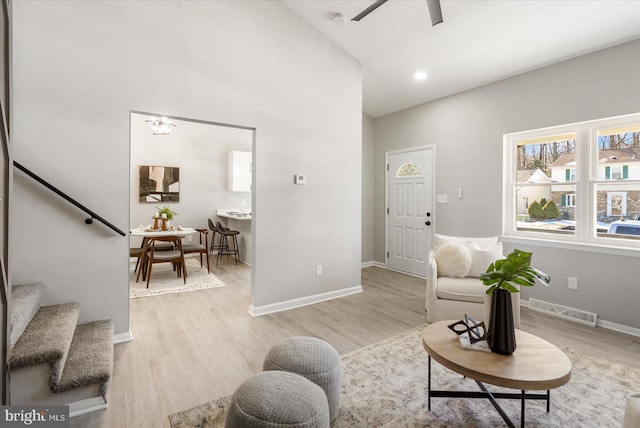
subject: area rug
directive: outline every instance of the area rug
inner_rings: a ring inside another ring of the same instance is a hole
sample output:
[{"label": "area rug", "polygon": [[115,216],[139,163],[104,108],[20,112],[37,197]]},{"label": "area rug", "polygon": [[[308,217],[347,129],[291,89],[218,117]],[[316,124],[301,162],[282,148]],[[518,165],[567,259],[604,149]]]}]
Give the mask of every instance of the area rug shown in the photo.
[{"label": "area rug", "polygon": [[[419,327],[343,356],[343,385],[339,415],[332,424],[332,428],[361,427],[487,427],[505,426],[504,422],[487,399],[443,398],[432,398],[431,412],[427,411],[427,386],[428,372],[427,355],[422,347],[421,334],[424,327]],[[568,384],[551,391],[551,411],[547,414],[545,401],[532,400],[526,402],[526,427],[599,427],[621,427],[626,397],[630,392],[640,389],[640,370],[611,362],[579,352],[563,349],[573,363],[572,377]],[[230,397],[224,397],[169,416],[172,428],[211,427],[224,427],[224,413]],[[455,373],[432,361],[432,385],[435,390],[479,390],[474,381]],[[521,403],[517,400],[499,400],[504,410],[519,427]],[[489,391],[514,391],[495,387],[488,385]]]},{"label": "area rug", "polygon": [[171,293],[178,293],[212,288],[223,287],[226,285],[212,273],[208,273],[206,263],[201,268],[199,258],[187,257],[185,260],[187,272],[187,282],[185,286],[182,276],[178,278],[176,273],[173,269],[171,263],[162,263],[153,265],[149,288],[146,288],[146,282],[140,278],[140,282],[136,283],[135,261],[132,261],[130,268],[130,299],[153,296]]}]

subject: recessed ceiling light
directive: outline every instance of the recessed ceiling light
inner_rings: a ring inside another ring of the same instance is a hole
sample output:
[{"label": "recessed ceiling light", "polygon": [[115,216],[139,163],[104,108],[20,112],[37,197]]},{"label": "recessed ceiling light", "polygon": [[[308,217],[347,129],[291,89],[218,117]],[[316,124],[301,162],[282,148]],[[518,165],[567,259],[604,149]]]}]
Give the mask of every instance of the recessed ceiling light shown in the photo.
[{"label": "recessed ceiling light", "polygon": [[414,74],[414,78],[417,80],[425,80],[427,76],[427,74],[423,71],[418,71]]},{"label": "recessed ceiling light", "polygon": [[332,19],[335,24],[341,26],[345,24],[346,22],[345,18],[344,17],[341,13],[332,13],[331,16]]}]

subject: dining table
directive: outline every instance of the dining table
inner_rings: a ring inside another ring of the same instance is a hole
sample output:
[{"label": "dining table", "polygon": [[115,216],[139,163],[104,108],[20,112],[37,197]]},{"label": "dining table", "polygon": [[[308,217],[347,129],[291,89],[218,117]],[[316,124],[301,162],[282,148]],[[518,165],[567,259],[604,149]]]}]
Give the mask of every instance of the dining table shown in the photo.
[{"label": "dining table", "polygon": [[150,238],[161,237],[168,239],[175,238],[176,241],[198,232],[195,228],[178,226],[176,227],[171,227],[166,230],[158,229],[154,229],[150,227],[142,227],[132,228],[130,231],[130,236],[138,237],[142,237],[142,245],[141,243],[142,253],[140,263],[140,270],[135,278],[137,283],[139,280],[141,270],[143,273],[143,281],[146,275],[147,254]]}]

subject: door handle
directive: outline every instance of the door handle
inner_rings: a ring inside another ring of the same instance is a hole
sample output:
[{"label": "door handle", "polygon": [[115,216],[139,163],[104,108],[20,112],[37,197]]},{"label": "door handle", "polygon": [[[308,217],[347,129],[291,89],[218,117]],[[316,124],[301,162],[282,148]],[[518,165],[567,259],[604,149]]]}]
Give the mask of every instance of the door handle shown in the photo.
[{"label": "door handle", "polygon": [[426,221],[425,224],[425,225],[430,226],[431,224],[431,222],[430,221]]},{"label": "door handle", "polygon": [[429,213],[428,211],[426,214],[427,217],[430,217],[431,215],[430,211]]}]

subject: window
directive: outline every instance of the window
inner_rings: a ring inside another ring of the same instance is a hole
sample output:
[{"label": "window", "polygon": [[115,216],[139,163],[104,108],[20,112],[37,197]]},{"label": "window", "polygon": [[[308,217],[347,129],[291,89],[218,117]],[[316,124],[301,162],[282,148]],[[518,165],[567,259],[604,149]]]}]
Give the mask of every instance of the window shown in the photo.
[{"label": "window", "polygon": [[640,235],[620,232],[640,227],[640,114],[633,115],[505,135],[505,154],[504,231],[505,235],[564,241],[638,247]]},{"label": "window", "polygon": [[608,179],[615,180],[624,179],[628,178],[628,165],[615,165],[613,166],[605,166],[605,179],[610,180]]},{"label": "window", "polygon": [[565,194],[562,200],[562,206],[571,207],[575,207],[576,203],[575,202],[575,194]]},{"label": "window", "polygon": [[417,163],[413,162],[407,162],[400,167],[397,171],[396,178],[411,177],[420,177],[423,175],[420,167]]}]

